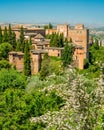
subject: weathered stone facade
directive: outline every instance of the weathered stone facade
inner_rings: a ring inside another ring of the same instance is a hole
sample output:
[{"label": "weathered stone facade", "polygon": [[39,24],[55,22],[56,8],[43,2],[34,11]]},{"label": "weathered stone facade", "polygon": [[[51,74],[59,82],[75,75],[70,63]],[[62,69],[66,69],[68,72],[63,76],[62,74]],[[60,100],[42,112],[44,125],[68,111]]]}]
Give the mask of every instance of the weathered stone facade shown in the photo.
[{"label": "weathered stone facade", "polygon": [[23,72],[24,64],[24,60],[23,56],[24,58],[24,53],[20,52],[16,52],[12,51],[13,52],[9,52],[9,60],[10,64],[14,67],[16,67],[16,68],[19,72]]}]

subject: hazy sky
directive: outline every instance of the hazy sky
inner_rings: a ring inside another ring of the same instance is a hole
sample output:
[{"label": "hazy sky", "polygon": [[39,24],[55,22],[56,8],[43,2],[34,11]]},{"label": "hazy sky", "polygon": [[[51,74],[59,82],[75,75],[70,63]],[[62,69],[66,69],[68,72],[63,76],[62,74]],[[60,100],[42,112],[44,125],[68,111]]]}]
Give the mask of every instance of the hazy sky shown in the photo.
[{"label": "hazy sky", "polygon": [[42,23],[50,22],[67,23],[92,23],[104,24],[104,0],[0,0],[0,22],[17,22]]}]

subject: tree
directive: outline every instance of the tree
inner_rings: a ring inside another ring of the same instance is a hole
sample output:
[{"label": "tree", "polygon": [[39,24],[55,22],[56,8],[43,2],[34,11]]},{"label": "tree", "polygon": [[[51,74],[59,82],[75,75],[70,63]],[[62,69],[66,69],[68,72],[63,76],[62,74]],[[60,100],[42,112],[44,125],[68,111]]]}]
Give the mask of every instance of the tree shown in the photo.
[{"label": "tree", "polygon": [[11,68],[11,66],[7,60],[1,60],[0,63],[0,71],[3,67],[4,68],[8,69]]},{"label": "tree", "polygon": [[3,42],[8,42],[8,33],[6,25],[5,27],[3,37]]},{"label": "tree", "polygon": [[1,26],[0,27],[0,43],[1,45],[2,41],[3,38]]},{"label": "tree", "polygon": [[30,76],[31,74],[31,66],[30,53],[30,47],[28,42],[27,40],[25,44],[24,57],[24,73],[26,76]]},{"label": "tree", "polygon": [[15,32],[12,32],[12,37],[11,35],[12,40],[11,43],[13,47],[14,51],[16,48],[16,36]]},{"label": "tree", "polygon": [[21,51],[21,47],[20,40],[18,38],[16,45],[16,51]]},{"label": "tree", "polygon": [[26,85],[26,77],[22,74],[18,73],[16,70],[10,69],[9,70],[5,69],[1,69],[0,74],[0,91],[4,91],[9,88],[17,88],[18,89],[19,88],[24,89]]},{"label": "tree", "polygon": [[64,45],[64,39],[63,34],[52,33],[52,35],[48,36],[51,40],[50,41],[50,46],[53,47],[63,47]]},{"label": "tree", "polygon": [[51,29],[53,28],[53,25],[50,23],[49,22],[48,28]]},{"label": "tree", "polygon": [[20,43],[21,47],[20,47],[22,52],[24,52],[24,47],[25,43],[24,36],[24,30],[22,25],[20,32]]},{"label": "tree", "polygon": [[97,51],[99,48],[99,42],[96,38],[94,44],[93,42],[93,46]]},{"label": "tree", "polygon": [[72,58],[73,54],[73,47],[71,43],[70,44],[66,43],[64,49],[62,53],[62,56],[63,66],[67,66],[71,63],[73,56]]},{"label": "tree", "polygon": [[7,59],[8,57],[9,50],[10,52],[12,50],[12,48],[11,44],[7,43],[2,43],[0,46],[0,59]]},{"label": "tree", "polygon": [[44,26],[44,29],[52,29],[53,27],[53,26],[50,22],[49,24]]},{"label": "tree", "polygon": [[47,77],[45,76],[48,76],[50,71],[49,65],[50,61],[50,59],[47,53],[45,54],[44,55],[44,56],[41,67],[40,74],[40,79],[43,80]]},{"label": "tree", "polygon": [[8,41],[12,46],[12,32],[11,25],[9,23],[8,34]]},{"label": "tree", "polygon": [[64,40],[63,33],[58,36],[59,40],[58,47],[63,47],[64,45]]}]

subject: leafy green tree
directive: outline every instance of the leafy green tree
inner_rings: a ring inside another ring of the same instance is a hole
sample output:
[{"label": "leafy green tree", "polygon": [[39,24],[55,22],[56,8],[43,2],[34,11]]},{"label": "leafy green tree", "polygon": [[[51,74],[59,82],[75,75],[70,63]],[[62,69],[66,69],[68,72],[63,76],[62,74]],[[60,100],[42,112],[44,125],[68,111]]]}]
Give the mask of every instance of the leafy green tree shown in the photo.
[{"label": "leafy green tree", "polygon": [[47,53],[45,54],[44,55],[44,56],[41,67],[40,74],[40,79],[43,80],[47,77],[45,76],[48,76],[50,71],[49,65],[50,59]]},{"label": "leafy green tree", "polygon": [[20,32],[20,39],[21,51],[24,52],[25,43],[24,34],[24,30],[22,25]]},{"label": "leafy green tree", "polygon": [[26,76],[30,76],[31,74],[31,64],[30,53],[30,49],[29,42],[27,40],[25,44],[24,58],[24,73]]},{"label": "leafy green tree", "polygon": [[5,27],[3,37],[3,42],[8,42],[8,33],[6,25]]},{"label": "leafy green tree", "polygon": [[18,73],[16,70],[8,69],[10,70],[4,69],[3,68],[0,72],[0,91],[3,91],[7,89],[8,88],[20,88],[24,89],[26,84],[26,77],[22,74]]},{"label": "leafy green tree", "polygon": [[68,66],[72,61],[72,57],[73,59],[72,55],[73,57],[73,47],[71,43],[69,44],[70,43],[66,43],[64,49],[62,53],[62,56],[63,66]]},{"label": "leafy green tree", "polygon": [[4,43],[0,44],[0,59],[7,59],[8,57],[9,50],[10,52],[12,50],[12,48],[11,44],[7,43]]},{"label": "leafy green tree", "polygon": [[3,38],[1,26],[0,27],[0,43],[1,45],[2,41]]},{"label": "leafy green tree", "polygon": [[11,66],[7,60],[1,60],[0,63],[0,71],[3,67],[4,68],[8,69],[11,68]]}]

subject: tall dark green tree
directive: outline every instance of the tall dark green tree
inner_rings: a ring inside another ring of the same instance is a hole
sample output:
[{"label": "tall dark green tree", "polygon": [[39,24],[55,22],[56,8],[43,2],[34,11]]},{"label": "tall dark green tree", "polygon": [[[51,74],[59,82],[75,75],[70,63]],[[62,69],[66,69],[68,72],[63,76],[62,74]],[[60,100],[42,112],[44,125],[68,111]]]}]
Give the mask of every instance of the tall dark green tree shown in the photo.
[{"label": "tall dark green tree", "polygon": [[93,46],[97,51],[99,48],[99,43],[98,39],[95,39],[95,43],[94,41]]},{"label": "tall dark green tree", "polygon": [[11,25],[9,23],[8,34],[8,41],[12,46],[12,32]]},{"label": "tall dark green tree", "polygon": [[62,56],[63,66],[67,67],[71,62],[72,61],[73,51],[73,47],[71,43],[66,43],[63,51]]},{"label": "tall dark green tree", "polygon": [[20,40],[19,38],[16,43],[16,51],[21,51],[21,47]]},{"label": "tall dark green tree", "polygon": [[16,36],[15,32],[12,32],[12,37],[11,35],[12,40],[11,41],[11,46],[12,44],[14,51],[16,48]]},{"label": "tall dark green tree", "polygon": [[24,30],[22,25],[20,32],[20,41],[21,47],[21,51],[24,52],[25,43],[24,34]]},{"label": "tall dark green tree", "polygon": [[53,25],[50,23],[49,22],[48,28],[51,29],[53,28]]},{"label": "tall dark green tree", "polygon": [[50,59],[47,53],[45,54],[44,55],[44,56],[41,67],[40,74],[40,79],[43,80],[47,77],[45,76],[48,76],[50,71],[49,62],[50,64]]},{"label": "tall dark green tree", "polygon": [[58,36],[59,40],[58,47],[63,47],[64,45],[64,39],[63,34],[61,34]]},{"label": "tall dark green tree", "polygon": [[8,42],[8,33],[6,25],[5,27],[3,37],[3,42]]},{"label": "tall dark green tree", "polygon": [[66,38],[65,37],[64,44],[68,43],[68,39]]},{"label": "tall dark green tree", "polygon": [[27,40],[25,44],[24,55],[24,73],[26,76],[30,76],[31,74],[31,64],[30,53],[30,49],[29,42]]},{"label": "tall dark green tree", "polygon": [[0,43],[1,45],[2,41],[3,38],[1,26],[0,27]]},{"label": "tall dark green tree", "polygon": [[52,33],[52,35],[51,36],[47,36],[51,39],[50,42],[50,46],[53,47],[63,47],[64,45],[64,39],[63,34]]},{"label": "tall dark green tree", "polygon": [[53,27],[53,26],[50,22],[49,24],[44,26],[44,29],[52,29]]}]

